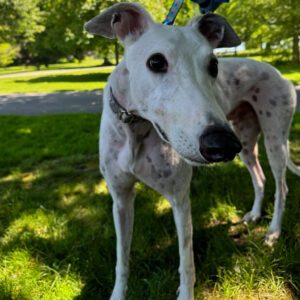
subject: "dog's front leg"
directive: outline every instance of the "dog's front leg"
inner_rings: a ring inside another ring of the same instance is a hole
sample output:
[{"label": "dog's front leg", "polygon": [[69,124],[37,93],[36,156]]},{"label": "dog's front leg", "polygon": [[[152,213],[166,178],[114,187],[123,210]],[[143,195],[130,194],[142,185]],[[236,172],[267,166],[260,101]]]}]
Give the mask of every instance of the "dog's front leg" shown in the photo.
[{"label": "dog's front leg", "polygon": [[117,242],[116,257],[117,255],[116,272],[116,276],[114,288],[110,300],[125,300],[126,294],[128,277],[129,273],[129,257],[131,245],[133,227],[134,215],[134,195],[133,182],[132,185],[126,187],[126,188],[112,184],[107,184],[109,185],[109,189],[113,199],[113,216],[115,229],[116,233]]},{"label": "dog's front leg", "polygon": [[192,225],[191,210],[190,205],[189,192],[181,199],[177,199],[172,203],[173,213],[177,231],[178,237],[179,248],[180,262],[179,270],[180,276],[180,280],[179,293],[178,300],[193,300],[194,298],[195,269],[194,262],[193,250],[192,237]]}]

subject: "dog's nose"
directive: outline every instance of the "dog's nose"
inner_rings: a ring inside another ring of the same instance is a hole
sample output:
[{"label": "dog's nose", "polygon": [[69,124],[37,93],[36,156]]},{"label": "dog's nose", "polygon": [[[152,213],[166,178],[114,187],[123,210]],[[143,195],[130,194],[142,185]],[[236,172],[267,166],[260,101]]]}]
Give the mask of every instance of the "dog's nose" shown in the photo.
[{"label": "dog's nose", "polygon": [[210,126],[204,130],[203,134],[200,137],[200,152],[203,157],[209,162],[214,162],[229,161],[233,160],[236,155],[243,149],[241,144],[235,135],[230,129],[223,126],[214,126]]}]

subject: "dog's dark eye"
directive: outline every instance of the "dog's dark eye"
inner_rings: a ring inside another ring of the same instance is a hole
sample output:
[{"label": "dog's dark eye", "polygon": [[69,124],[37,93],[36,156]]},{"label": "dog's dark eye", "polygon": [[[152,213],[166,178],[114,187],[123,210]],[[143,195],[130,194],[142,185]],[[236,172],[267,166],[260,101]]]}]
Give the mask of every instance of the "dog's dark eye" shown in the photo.
[{"label": "dog's dark eye", "polygon": [[212,58],[211,59],[209,63],[208,70],[211,76],[215,78],[217,77],[218,73],[218,60],[214,57]]},{"label": "dog's dark eye", "polygon": [[154,54],[148,59],[147,63],[147,67],[152,71],[156,73],[166,73],[168,68],[168,63],[166,59],[163,54],[157,53],[155,54]]}]

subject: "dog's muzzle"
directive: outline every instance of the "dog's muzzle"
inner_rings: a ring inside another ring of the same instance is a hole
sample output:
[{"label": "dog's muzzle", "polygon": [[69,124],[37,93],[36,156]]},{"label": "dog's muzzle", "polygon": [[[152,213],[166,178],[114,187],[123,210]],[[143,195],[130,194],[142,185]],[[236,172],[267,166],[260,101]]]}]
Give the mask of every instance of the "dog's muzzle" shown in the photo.
[{"label": "dog's muzzle", "polygon": [[209,162],[219,162],[224,161],[224,162],[233,160],[236,155],[243,149],[241,144],[235,135],[230,129],[223,126],[210,126],[205,129],[203,133],[200,137],[200,152],[203,157]]}]

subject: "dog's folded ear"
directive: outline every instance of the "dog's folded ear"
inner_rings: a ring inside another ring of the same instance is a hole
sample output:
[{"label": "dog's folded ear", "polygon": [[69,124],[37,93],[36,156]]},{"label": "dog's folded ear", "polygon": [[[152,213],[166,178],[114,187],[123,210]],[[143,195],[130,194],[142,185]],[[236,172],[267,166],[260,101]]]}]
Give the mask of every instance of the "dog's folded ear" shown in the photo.
[{"label": "dog's folded ear", "polygon": [[225,18],[217,14],[212,13],[208,13],[203,16],[194,19],[190,22],[190,26],[197,27],[202,34],[209,42],[213,48],[230,47],[234,47],[240,45],[241,41],[240,39],[231,26]]},{"label": "dog's folded ear", "polygon": [[84,25],[84,29],[91,34],[103,36],[109,38],[114,38],[117,36],[123,43],[127,42],[131,42],[137,40],[149,27],[153,22],[150,16],[146,10],[140,5],[136,3],[119,3],[112,6],[97,16],[93,18]]}]

